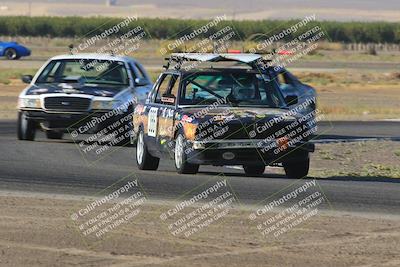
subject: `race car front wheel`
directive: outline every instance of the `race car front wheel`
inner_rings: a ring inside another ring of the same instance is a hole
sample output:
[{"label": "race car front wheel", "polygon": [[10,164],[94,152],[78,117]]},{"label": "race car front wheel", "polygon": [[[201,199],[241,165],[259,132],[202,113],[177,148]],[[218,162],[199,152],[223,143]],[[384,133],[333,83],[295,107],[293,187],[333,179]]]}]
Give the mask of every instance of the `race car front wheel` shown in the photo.
[{"label": "race car front wheel", "polygon": [[285,163],[283,164],[286,175],[289,178],[299,179],[307,176],[309,171],[309,166],[310,162],[309,158],[303,161],[292,163]]},{"label": "race car front wheel", "polygon": [[33,121],[28,119],[26,115],[26,112],[22,111],[21,111],[19,112],[18,113],[18,129],[17,133],[19,141],[20,140],[26,140],[33,141],[35,137],[35,133],[36,129],[35,124]]},{"label": "race car front wheel", "polygon": [[265,165],[263,164],[259,164],[261,165],[243,165],[243,168],[245,172],[246,176],[259,176],[263,174],[265,170]]},{"label": "race car front wheel", "polygon": [[159,163],[159,158],[155,157],[154,157],[148,152],[147,147],[145,143],[143,130],[141,129],[139,132],[137,140],[136,151],[136,159],[137,165],[140,170],[157,170]]},{"label": "race car front wheel", "polygon": [[195,174],[198,172],[199,166],[198,164],[192,164],[187,161],[186,145],[187,143],[185,138],[183,134],[179,133],[175,140],[174,158],[175,164],[176,169],[179,174]]}]

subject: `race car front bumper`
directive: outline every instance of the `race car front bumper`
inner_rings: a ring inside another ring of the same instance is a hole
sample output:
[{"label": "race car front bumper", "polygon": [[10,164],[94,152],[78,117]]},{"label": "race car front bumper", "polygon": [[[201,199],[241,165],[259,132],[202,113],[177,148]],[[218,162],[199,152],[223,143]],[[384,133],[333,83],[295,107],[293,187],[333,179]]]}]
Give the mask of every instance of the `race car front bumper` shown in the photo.
[{"label": "race car front bumper", "polygon": [[262,140],[247,139],[245,140],[216,140],[209,142],[192,142],[192,149],[188,149],[187,161],[194,164],[222,166],[223,165],[255,165],[262,164],[267,165],[284,163],[289,162],[301,162],[308,158],[310,152],[314,152],[315,146],[314,144],[307,142],[300,142],[295,145],[285,148],[265,149],[265,147],[259,145],[262,144]]}]

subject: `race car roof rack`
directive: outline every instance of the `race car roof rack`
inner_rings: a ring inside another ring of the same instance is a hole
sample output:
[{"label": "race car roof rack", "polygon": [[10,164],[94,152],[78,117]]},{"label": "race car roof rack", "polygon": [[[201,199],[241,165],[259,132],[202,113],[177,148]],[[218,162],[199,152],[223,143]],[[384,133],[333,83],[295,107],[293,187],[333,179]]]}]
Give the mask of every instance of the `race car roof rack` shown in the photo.
[{"label": "race car roof rack", "polygon": [[266,59],[260,54],[244,53],[224,53],[220,54],[212,53],[173,53],[169,56],[164,59],[167,60],[167,64],[163,66],[167,71],[172,63],[177,63],[173,66],[177,70],[179,70],[184,62],[187,61],[212,62],[226,62],[231,61],[243,63],[248,65],[254,68],[258,68],[262,65],[266,66],[266,64],[271,61]]}]

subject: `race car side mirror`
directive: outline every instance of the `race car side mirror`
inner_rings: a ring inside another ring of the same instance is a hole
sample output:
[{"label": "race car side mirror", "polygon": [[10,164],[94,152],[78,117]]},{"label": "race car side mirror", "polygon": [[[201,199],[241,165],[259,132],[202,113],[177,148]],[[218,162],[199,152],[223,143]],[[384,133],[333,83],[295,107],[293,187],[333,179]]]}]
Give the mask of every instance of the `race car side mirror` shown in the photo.
[{"label": "race car side mirror", "polygon": [[33,76],[31,75],[23,75],[21,78],[21,79],[23,82],[28,84],[31,83],[31,82],[33,78]]},{"label": "race car side mirror", "polygon": [[298,97],[295,95],[287,95],[285,98],[285,100],[286,104],[290,106],[291,105],[297,104],[298,102]]},{"label": "race car side mirror", "polygon": [[147,79],[143,78],[135,78],[134,83],[135,86],[143,86],[148,84],[148,83]]}]

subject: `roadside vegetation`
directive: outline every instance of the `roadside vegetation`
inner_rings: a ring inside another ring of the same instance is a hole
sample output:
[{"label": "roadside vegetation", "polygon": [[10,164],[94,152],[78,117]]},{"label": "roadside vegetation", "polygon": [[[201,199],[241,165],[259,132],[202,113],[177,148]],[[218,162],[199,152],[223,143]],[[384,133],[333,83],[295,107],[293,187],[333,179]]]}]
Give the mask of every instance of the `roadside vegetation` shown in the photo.
[{"label": "roadside vegetation", "polygon": [[[5,16],[0,18],[0,35],[21,36],[77,37],[85,37],[89,31],[92,35],[99,34],[103,31],[121,22],[121,18],[95,17],[45,17]],[[309,22],[305,27],[309,29],[319,25],[327,34],[331,42],[358,43],[400,43],[400,23],[384,22],[350,22],[317,21],[313,22]],[[132,22],[129,26],[121,28],[118,34],[123,34],[139,25],[143,27],[148,34],[147,37],[153,39],[171,39],[176,38],[176,33],[186,34],[207,24],[208,20],[197,20],[191,19],[187,20],[173,19],[149,18],[140,18],[136,22]],[[278,33],[283,30],[298,22],[297,20],[272,20],[250,21],[228,21],[219,22],[215,27],[210,28],[208,33],[198,35],[199,38],[203,38],[227,26],[233,26],[235,30],[238,34],[232,38],[236,40],[246,40],[254,34],[261,33],[267,33],[271,34]],[[287,36],[286,39],[291,40],[305,31],[298,31]]]}]

